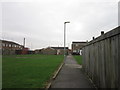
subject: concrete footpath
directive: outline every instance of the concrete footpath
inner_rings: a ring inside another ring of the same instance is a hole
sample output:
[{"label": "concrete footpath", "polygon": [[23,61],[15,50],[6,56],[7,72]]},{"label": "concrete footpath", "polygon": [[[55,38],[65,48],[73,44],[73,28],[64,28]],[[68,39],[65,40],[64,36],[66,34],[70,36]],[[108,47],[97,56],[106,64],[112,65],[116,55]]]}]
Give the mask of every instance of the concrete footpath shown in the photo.
[{"label": "concrete footpath", "polygon": [[77,64],[77,63],[74,59],[72,55],[70,55],[66,57],[65,63],[62,68],[55,80],[52,82],[51,88],[94,88],[92,83],[90,81],[86,76],[86,74],[85,76],[81,70],[81,65]]}]

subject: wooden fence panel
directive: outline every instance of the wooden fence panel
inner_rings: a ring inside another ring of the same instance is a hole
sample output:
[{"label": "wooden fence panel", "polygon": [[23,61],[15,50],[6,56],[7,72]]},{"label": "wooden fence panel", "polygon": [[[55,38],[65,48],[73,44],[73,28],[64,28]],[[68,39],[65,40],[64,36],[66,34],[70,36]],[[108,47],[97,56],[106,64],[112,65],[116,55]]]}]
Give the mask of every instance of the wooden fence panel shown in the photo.
[{"label": "wooden fence panel", "polygon": [[83,69],[85,73],[86,71],[86,73],[93,81],[97,87],[102,88],[120,88],[120,26],[114,29],[109,32],[108,32],[89,42],[88,43],[87,45],[83,47]]}]

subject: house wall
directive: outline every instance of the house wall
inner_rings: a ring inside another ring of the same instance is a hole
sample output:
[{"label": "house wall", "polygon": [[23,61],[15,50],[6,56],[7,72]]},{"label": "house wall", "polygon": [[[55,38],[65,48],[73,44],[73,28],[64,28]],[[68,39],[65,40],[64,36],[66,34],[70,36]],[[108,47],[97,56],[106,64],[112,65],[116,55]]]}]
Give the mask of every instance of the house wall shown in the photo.
[{"label": "house wall", "polygon": [[15,54],[15,50],[19,50],[23,49],[23,46],[13,42],[9,41],[3,41],[5,40],[1,41],[1,42],[2,55],[11,55]]},{"label": "house wall", "polygon": [[74,53],[79,54],[81,49],[82,49],[82,47],[86,45],[86,42],[73,42],[72,45],[72,53]]}]

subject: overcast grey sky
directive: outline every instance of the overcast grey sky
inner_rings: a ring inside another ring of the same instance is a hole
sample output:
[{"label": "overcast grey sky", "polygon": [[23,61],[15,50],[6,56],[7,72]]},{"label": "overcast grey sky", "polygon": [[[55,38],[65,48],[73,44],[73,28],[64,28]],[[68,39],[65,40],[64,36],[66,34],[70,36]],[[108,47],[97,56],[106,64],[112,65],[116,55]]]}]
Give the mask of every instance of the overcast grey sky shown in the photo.
[{"label": "overcast grey sky", "polygon": [[73,41],[84,41],[88,40],[89,41],[91,40],[93,36],[97,37],[100,35],[100,31],[102,30],[106,32],[109,31],[118,26],[118,1],[120,0],[5,0],[0,2],[0,24],[2,32],[0,31],[2,33],[2,37],[1,38],[6,40],[10,40],[20,43],[18,44],[23,44],[23,39],[25,36],[26,40],[26,47],[28,47],[31,49],[44,48],[50,46],[63,46],[64,22],[66,21],[70,21],[70,24],[67,24],[67,40],[66,45],[70,47],[71,47],[72,40]]}]

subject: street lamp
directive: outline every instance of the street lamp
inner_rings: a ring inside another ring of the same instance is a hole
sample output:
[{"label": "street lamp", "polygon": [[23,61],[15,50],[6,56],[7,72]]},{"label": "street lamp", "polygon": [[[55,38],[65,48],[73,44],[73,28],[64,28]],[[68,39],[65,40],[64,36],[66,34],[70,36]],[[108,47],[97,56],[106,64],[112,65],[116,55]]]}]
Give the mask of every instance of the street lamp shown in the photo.
[{"label": "street lamp", "polygon": [[64,22],[64,59],[65,61],[66,53],[66,46],[65,48],[66,44],[65,46],[66,40],[66,23],[71,23],[68,21],[66,22]]}]

